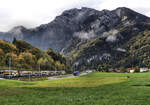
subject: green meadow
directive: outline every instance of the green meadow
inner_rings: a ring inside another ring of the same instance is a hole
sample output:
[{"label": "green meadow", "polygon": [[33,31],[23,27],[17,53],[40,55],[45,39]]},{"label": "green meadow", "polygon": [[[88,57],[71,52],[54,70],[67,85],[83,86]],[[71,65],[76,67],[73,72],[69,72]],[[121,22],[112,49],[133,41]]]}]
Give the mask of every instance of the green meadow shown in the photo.
[{"label": "green meadow", "polygon": [[92,73],[84,76],[71,78],[66,78],[57,80],[47,81],[49,80],[41,81],[35,81],[31,82],[27,81],[27,82],[22,81],[10,80],[0,80],[0,105],[150,105],[150,73],[135,73],[131,74],[125,73],[101,73],[95,72],[97,73]]}]

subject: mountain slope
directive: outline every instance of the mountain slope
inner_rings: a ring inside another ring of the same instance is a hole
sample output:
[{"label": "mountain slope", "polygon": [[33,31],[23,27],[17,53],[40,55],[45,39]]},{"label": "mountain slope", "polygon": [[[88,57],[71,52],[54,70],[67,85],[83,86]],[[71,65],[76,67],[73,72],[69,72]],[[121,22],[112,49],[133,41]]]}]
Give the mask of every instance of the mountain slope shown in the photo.
[{"label": "mountain slope", "polygon": [[116,8],[118,9],[112,11],[106,10],[99,11],[94,9],[84,7],[80,9],[73,9],[65,11],[59,16],[58,16],[51,22],[47,24],[45,24],[33,29],[28,29],[22,26],[15,27],[7,33],[0,33],[0,39],[2,39],[12,41],[15,36],[17,39],[24,40],[30,43],[35,46],[45,49],[51,48],[58,52],[59,52],[68,45],[68,43],[74,39],[74,38],[85,39],[85,40],[89,39],[93,39],[93,38],[98,36],[104,32],[108,31],[119,24],[123,23],[124,25],[127,24],[137,21],[141,22],[143,21],[145,22],[150,20],[148,17],[144,16],[133,11],[127,8]]},{"label": "mountain slope", "polygon": [[130,25],[123,28],[119,28],[114,30],[113,31],[118,31],[118,33],[113,33],[112,34],[112,30],[107,33],[108,35],[109,36],[100,37],[85,44],[84,44],[77,49],[70,51],[72,52],[67,53],[67,56],[71,59],[72,63],[77,69],[82,69],[80,70],[87,69],[98,69],[99,66],[107,65],[109,69],[110,68],[119,68],[122,66],[127,68],[138,66],[148,67],[150,66],[148,62],[149,62],[149,57],[150,57],[149,53],[150,49],[150,39],[149,41],[150,35],[150,24],[142,23],[137,23]]},{"label": "mountain slope", "polygon": [[[11,41],[15,37],[20,40],[24,40],[35,46],[45,49],[51,48],[55,51],[60,52],[66,56],[70,60],[71,64],[79,70],[90,69],[97,69],[104,65],[108,67],[114,68],[118,68],[122,65],[125,67],[130,67],[139,65],[148,66],[147,59],[149,56],[148,51],[143,49],[144,48],[149,49],[149,42],[150,18],[136,12],[128,8],[122,7],[116,9],[111,11],[105,10],[100,11],[93,9],[84,7],[80,9],[73,9],[64,11],[61,15],[56,17],[51,23],[45,24],[33,29],[28,29],[22,26],[15,27],[7,33],[0,33],[0,39]],[[147,42],[143,45],[141,41]]]}]

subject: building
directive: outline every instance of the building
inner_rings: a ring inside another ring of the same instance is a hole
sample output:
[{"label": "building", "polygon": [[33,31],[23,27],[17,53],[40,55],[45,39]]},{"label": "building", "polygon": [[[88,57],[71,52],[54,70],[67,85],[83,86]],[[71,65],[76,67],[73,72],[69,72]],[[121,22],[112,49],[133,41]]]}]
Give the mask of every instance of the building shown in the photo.
[{"label": "building", "polygon": [[146,68],[140,68],[140,72],[149,72],[150,70],[150,69],[145,67]]},{"label": "building", "polygon": [[128,72],[130,73],[134,73],[135,71],[136,70],[132,68],[128,68]]}]

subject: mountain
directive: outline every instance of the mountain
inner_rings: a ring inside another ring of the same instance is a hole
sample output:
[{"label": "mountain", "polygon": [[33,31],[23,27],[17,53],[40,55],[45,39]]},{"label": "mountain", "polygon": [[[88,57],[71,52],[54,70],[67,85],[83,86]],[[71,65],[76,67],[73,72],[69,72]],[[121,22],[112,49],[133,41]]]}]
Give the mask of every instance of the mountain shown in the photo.
[{"label": "mountain", "polygon": [[[82,70],[85,69],[97,69],[105,65],[110,66],[111,68],[115,67],[116,68],[126,64],[125,68],[126,67],[131,67],[131,65],[138,66],[136,65],[140,64],[144,66],[149,66],[141,62],[146,62],[143,54],[143,47],[148,46],[148,40],[150,25],[150,18],[125,7],[120,7],[112,11],[106,10],[99,11],[94,9],[84,7],[80,9],[76,9],[76,8],[64,11],[60,16],[58,16],[51,22],[32,29],[28,29],[22,26],[18,26],[13,28],[13,29],[6,33],[0,33],[0,39],[5,40],[11,41],[14,37],[21,40],[24,40],[35,46],[45,49],[51,48],[55,51],[59,52],[65,55],[75,67]],[[128,65],[125,63],[129,63],[128,59],[134,59],[139,54],[141,54],[140,58],[136,59],[136,62],[132,62]],[[147,40],[144,46],[139,40]],[[137,50],[133,48],[139,46]],[[147,54],[148,56],[148,52],[144,52]]]},{"label": "mountain", "polygon": [[[149,52],[150,48],[149,44],[150,26],[150,18],[136,12],[130,9],[124,7],[122,8],[117,8],[116,10],[104,12],[108,14],[103,14],[102,17],[105,17],[103,21],[99,20],[95,22],[98,27],[97,29],[101,29],[104,31],[102,31],[97,34],[95,30],[97,28],[93,28],[91,24],[87,25],[88,29],[85,28],[84,32],[88,32],[83,34],[83,30],[80,34],[79,32],[79,37],[74,37],[70,42],[67,47],[65,47],[62,51],[62,53],[66,55],[71,61],[71,63],[77,70],[94,69],[105,70],[123,67],[128,68],[139,66],[142,67],[150,67],[149,60]],[[113,19],[110,14],[115,14],[112,16],[116,16],[117,19]],[[82,36],[89,36],[87,35],[91,36],[88,38]],[[99,22],[100,22],[105,24],[99,24]],[[95,34],[91,34],[92,31]]]},{"label": "mountain", "polygon": [[[124,24],[128,24],[129,22],[140,21],[138,22],[145,21],[149,21],[149,18],[140,14],[137,13],[127,8],[117,8],[117,9],[113,11],[105,10],[100,11],[93,9],[84,7],[80,9],[73,9],[64,11],[61,15],[56,17],[53,21],[47,24],[45,24],[33,29],[28,29],[22,26],[19,26],[15,27],[8,32],[6,33],[0,33],[0,39],[12,41],[15,36],[17,39],[24,40],[30,43],[35,46],[45,49],[51,48],[58,52],[59,52],[68,45],[68,43],[74,39],[74,38],[78,37],[81,39],[90,39],[99,35],[102,33],[107,31],[111,29],[121,23],[121,21],[124,21]],[[128,19],[125,18],[129,17],[128,18]]]},{"label": "mountain", "polygon": [[98,67],[104,67],[104,65],[107,65],[108,68],[117,68],[124,67],[129,68],[137,66],[144,67],[150,67],[149,61],[150,55],[150,24],[144,23],[137,23],[124,27],[119,27],[115,29],[103,34],[103,36],[90,41],[86,43],[82,44],[76,48],[76,47],[69,52],[67,54],[68,58],[70,58],[72,62],[73,65],[78,69],[98,69]]}]

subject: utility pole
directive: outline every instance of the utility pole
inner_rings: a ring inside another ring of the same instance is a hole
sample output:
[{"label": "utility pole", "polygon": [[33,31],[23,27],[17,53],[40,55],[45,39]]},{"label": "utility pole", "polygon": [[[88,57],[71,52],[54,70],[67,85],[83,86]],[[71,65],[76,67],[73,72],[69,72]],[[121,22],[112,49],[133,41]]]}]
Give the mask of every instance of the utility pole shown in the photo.
[{"label": "utility pole", "polygon": [[10,78],[11,72],[10,74],[11,66],[11,57],[9,57],[9,80]]},{"label": "utility pole", "polygon": [[30,76],[31,76],[30,72],[28,72],[29,74],[29,80],[30,82],[31,78]]},{"label": "utility pole", "polygon": [[134,57],[134,52],[132,52],[132,69],[133,69]]},{"label": "utility pole", "polygon": [[54,64],[55,66],[54,74],[56,77],[57,67],[56,69],[56,64]]},{"label": "utility pole", "polygon": [[39,63],[39,77],[40,75],[40,61]]}]

